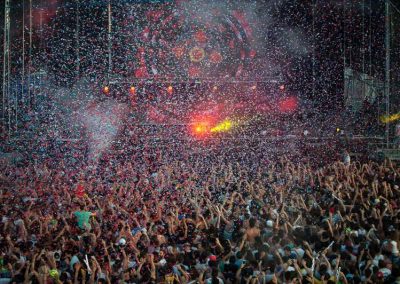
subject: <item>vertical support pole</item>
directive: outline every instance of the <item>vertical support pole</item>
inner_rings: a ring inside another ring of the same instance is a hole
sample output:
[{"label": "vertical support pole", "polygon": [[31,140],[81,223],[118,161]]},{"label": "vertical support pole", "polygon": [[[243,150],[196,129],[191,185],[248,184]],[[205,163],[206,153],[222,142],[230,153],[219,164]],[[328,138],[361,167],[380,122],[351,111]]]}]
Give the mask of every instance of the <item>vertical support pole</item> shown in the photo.
[{"label": "vertical support pole", "polygon": [[[362,0],[362,73],[365,74],[365,0]],[[363,80],[363,90],[365,90],[365,80]]]},{"label": "vertical support pole", "polygon": [[76,39],[76,78],[77,79],[79,78],[80,70],[80,50],[79,31],[79,13],[80,1],[78,0],[76,0],[76,35],[75,33]]},{"label": "vertical support pole", "polygon": [[7,129],[10,135],[11,127],[11,117],[10,94],[9,95],[10,88],[10,0],[5,0],[4,13],[5,11],[4,24],[4,35],[3,58],[3,74],[2,97],[2,123],[5,131]]},{"label": "vertical support pole", "polygon": [[[349,38],[349,66],[353,71],[352,61],[353,57],[353,53],[354,41],[353,42],[354,37],[354,33],[352,32],[351,31]],[[353,19],[353,3],[351,0],[349,15],[351,15],[350,18],[350,24],[349,22],[350,27],[352,27],[354,26]]]},{"label": "vertical support pole", "polygon": [[[389,115],[390,111],[390,55],[390,51],[391,47],[390,38],[391,29],[390,24],[390,0],[385,0],[385,48],[386,52],[385,57],[385,111],[387,116]],[[386,146],[389,147],[390,130],[389,123],[386,123],[385,134],[386,142]]]},{"label": "vertical support pole", "polygon": [[28,72],[28,97],[27,95],[29,109],[33,108],[32,107],[31,82],[32,60],[32,41],[33,27],[32,4],[32,0],[29,0],[29,53]]},{"label": "vertical support pole", "polygon": [[25,81],[25,0],[22,0],[22,77],[21,84],[21,101],[23,106],[25,101],[24,93],[25,85],[24,87]]},{"label": "vertical support pole", "polygon": [[21,102],[22,106],[24,105],[24,94],[25,74],[25,0],[22,0],[22,64],[21,85],[21,89],[18,88],[15,94],[15,130],[17,133],[18,129],[18,105],[19,101],[18,100],[20,94],[21,98]]},{"label": "vertical support pole", "polygon": [[11,59],[10,38],[10,4],[11,0],[8,0],[8,7],[7,12],[8,14],[6,18],[7,18],[7,44],[8,48],[7,57],[7,102],[8,100],[7,106],[9,111],[8,114],[8,121],[9,137],[11,137],[12,125],[12,113],[13,115],[12,106],[12,99],[11,101],[12,96],[10,87],[11,79],[10,74],[11,76]]},{"label": "vertical support pole", "polygon": [[369,75],[372,76],[373,76],[372,71],[372,0],[369,0]]},{"label": "vertical support pole", "polygon": [[[343,0],[343,9],[342,13],[343,21],[343,49],[342,53],[343,57],[343,82],[345,83],[344,86],[346,85],[346,0]],[[346,92],[347,90],[347,95],[346,99],[347,99],[349,90],[348,86]]]},{"label": "vertical support pole", "polygon": [[108,41],[108,71],[107,78],[108,76],[108,81],[110,80],[110,76],[112,71],[112,25],[111,6],[111,0],[108,0]]},{"label": "vertical support pole", "polygon": [[366,48],[365,39],[365,0],[362,0],[361,4],[362,8],[362,49],[361,47],[362,53],[362,97],[364,101],[367,97],[366,82],[367,79],[365,75],[365,52]]},{"label": "vertical support pole", "polygon": [[3,48],[3,71],[2,92],[2,124],[3,130],[5,133],[6,127],[6,110],[7,112],[6,103],[6,61],[7,63],[6,56],[7,48],[6,44],[6,40],[7,36],[6,37],[7,17],[7,9],[8,1],[6,0],[5,3],[4,10],[5,14],[4,25]]},{"label": "vertical support pole", "polygon": [[316,69],[315,71],[316,65],[315,46],[316,39],[315,38],[315,11],[316,1],[318,0],[313,0],[312,5],[312,37],[313,41],[312,46],[312,95],[313,99],[315,98],[316,86]]},{"label": "vertical support pole", "polygon": [[[41,5],[40,15],[39,20],[40,36],[39,45],[39,53],[38,51],[39,57],[39,74],[38,72],[39,80],[39,96],[42,96],[42,86],[43,82],[42,78],[43,74],[43,64],[42,60],[44,59],[43,46],[43,12],[44,14],[43,6]],[[35,109],[38,102],[37,103],[36,93],[34,99],[35,107]],[[37,113],[40,117],[40,112],[34,112]],[[43,4],[42,2],[40,3]]]}]

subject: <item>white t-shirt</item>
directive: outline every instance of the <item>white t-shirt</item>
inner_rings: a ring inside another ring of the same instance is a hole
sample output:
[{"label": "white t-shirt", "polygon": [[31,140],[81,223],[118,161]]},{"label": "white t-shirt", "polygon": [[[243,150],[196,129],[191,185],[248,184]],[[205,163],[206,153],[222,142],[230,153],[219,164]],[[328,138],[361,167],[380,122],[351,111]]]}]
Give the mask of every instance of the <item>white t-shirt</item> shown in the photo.
[{"label": "white t-shirt", "polygon": [[387,268],[383,268],[379,269],[380,273],[381,271],[382,273],[383,274],[385,278],[389,276],[391,274],[391,270]]},{"label": "white t-shirt", "polygon": [[392,254],[396,256],[400,253],[399,252],[397,245],[397,242],[392,240],[391,242],[392,248]]},{"label": "white t-shirt", "polygon": [[300,248],[295,248],[294,250],[299,257],[302,258],[304,257],[305,251],[305,250],[299,247]]},{"label": "white t-shirt", "polygon": [[347,153],[345,153],[344,156],[344,164],[346,165],[350,165],[351,159],[349,154]]},{"label": "white t-shirt", "polygon": [[373,265],[377,267],[379,266],[379,262],[380,260],[384,260],[384,256],[382,255],[376,255],[373,260]]}]

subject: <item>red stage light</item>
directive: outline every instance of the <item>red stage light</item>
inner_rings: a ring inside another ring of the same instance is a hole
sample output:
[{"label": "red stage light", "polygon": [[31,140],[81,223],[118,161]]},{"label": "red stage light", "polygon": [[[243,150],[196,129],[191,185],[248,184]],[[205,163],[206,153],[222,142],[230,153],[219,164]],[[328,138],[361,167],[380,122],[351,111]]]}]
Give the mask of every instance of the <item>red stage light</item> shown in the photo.
[{"label": "red stage light", "polygon": [[145,66],[141,66],[143,67],[140,67],[134,71],[134,76],[137,78],[145,78],[149,75],[147,71],[147,68]]},{"label": "red stage light", "polygon": [[193,66],[190,66],[188,70],[189,76],[193,78],[195,77],[199,77],[200,75],[200,68],[197,66],[191,65]]},{"label": "red stage light", "polygon": [[200,30],[196,32],[194,38],[195,36],[195,40],[200,43],[204,43],[207,42],[207,36],[205,32],[201,30]]},{"label": "red stage light", "polygon": [[217,64],[221,62],[223,58],[222,59],[222,55],[219,52],[215,51],[211,52],[211,53],[209,57],[211,62],[215,64]]},{"label": "red stage light", "polygon": [[279,110],[284,113],[290,113],[296,110],[298,106],[298,101],[296,97],[288,97],[279,102]]},{"label": "red stage light", "polygon": [[249,54],[250,56],[250,58],[254,58],[256,55],[256,51],[255,50],[251,50]]},{"label": "red stage light", "polygon": [[177,58],[182,58],[180,57],[184,56],[185,51],[184,47],[178,46],[176,47],[174,47],[173,50],[174,53]]}]

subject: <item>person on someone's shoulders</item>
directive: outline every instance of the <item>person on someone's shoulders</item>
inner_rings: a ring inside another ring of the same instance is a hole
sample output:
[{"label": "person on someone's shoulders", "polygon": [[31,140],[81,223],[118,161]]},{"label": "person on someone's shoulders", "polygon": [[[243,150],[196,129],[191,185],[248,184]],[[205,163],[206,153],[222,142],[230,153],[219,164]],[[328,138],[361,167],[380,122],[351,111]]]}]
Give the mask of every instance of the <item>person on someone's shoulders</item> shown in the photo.
[{"label": "person on someone's shoulders", "polygon": [[89,211],[87,211],[86,207],[84,204],[80,204],[79,207],[80,210],[78,210],[73,213],[74,217],[76,217],[78,227],[82,230],[91,230],[90,217],[95,216],[96,216],[96,214]]}]

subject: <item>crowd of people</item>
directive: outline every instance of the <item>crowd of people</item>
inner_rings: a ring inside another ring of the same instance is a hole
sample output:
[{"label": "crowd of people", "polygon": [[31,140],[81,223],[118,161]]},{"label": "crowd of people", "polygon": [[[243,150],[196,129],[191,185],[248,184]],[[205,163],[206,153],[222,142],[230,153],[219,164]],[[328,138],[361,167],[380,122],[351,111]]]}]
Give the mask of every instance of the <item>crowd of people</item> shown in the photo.
[{"label": "crowd of people", "polygon": [[[331,0],[317,5],[318,20],[310,22],[315,11],[305,1],[278,1],[274,5],[260,1],[208,1],[199,6],[193,1],[168,1],[164,4],[153,1],[102,1],[83,1],[63,4],[53,1],[33,10],[33,28],[28,31],[27,20],[12,21],[11,75],[23,78],[11,81],[11,89],[22,89],[7,99],[7,131],[0,133],[0,283],[197,283],[204,284],[311,283],[315,284],[400,283],[399,228],[400,196],[399,167],[389,160],[378,162],[366,158],[370,153],[363,140],[354,144],[361,159],[352,162],[349,152],[340,155],[339,136],[351,129],[353,134],[371,135],[383,132],[376,122],[377,104],[365,104],[359,113],[344,112],[341,104],[343,72],[342,53],[338,53],[337,45],[345,42],[345,54],[357,47],[364,16],[352,10],[343,9]],[[231,132],[198,141],[188,130],[196,113],[241,120]],[[381,35],[380,12],[379,8],[371,15],[368,33]],[[306,39],[313,25],[317,68],[311,71],[311,49]],[[371,37],[370,46],[382,46],[383,37]],[[200,60],[190,56],[195,49],[204,51]],[[352,56],[354,69],[361,68],[361,59]],[[22,15],[29,15],[23,2],[17,7]],[[304,96],[312,90],[318,97]],[[24,45],[30,33],[29,49]],[[287,87],[274,77],[283,78]]]},{"label": "crowd of people", "polygon": [[335,157],[317,164],[307,158],[297,159],[286,155],[268,156],[265,146],[226,150],[190,151],[175,152],[168,147],[140,153],[125,153],[124,158],[105,155],[97,161],[84,161],[77,155],[78,164],[67,162],[62,158],[47,158],[37,163],[26,161],[18,165],[1,164],[0,210],[2,218],[0,225],[0,283],[338,283],[396,283],[400,282],[399,257],[399,168],[391,162],[339,162]]}]

